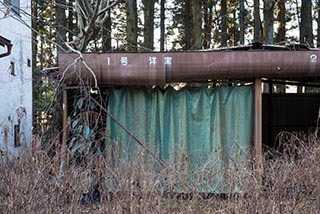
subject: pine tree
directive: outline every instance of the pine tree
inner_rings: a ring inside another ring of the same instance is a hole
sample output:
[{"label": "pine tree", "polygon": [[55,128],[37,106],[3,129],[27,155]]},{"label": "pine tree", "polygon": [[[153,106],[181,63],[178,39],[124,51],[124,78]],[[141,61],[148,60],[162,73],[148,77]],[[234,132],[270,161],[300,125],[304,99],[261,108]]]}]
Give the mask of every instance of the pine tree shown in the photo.
[{"label": "pine tree", "polygon": [[320,45],[320,0],[318,0],[317,3],[317,8],[316,6],[317,10],[317,46],[319,49]]},{"label": "pine tree", "polygon": [[254,41],[258,41],[262,42],[262,30],[260,14],[260,0],[254,0],[254,16],[253,14],[254,18]]},{"label": "pine tree", "polygon": [[[56,43],[60,45],[60,47],[65,48],[64,42],[65,43],[66,41],[66,34],[67,32],[66,28],[67,24],[66,19],[66,13],[65,8],[62,7],[65,1],[61,0],[56,0],[55,9],[55,26],[56,36],[55,34],[56,39]],[[64,50],[58,47],[58,52],[60,52]]]},{"label": "pine tree", "polygon": [[160,0],[160,51],[164,52],[165,42],[165,0]]},{"label": "pine tree", "polygon": [[310,0],[303,0],[301,3],[301,12],[300,31],[300,43],[310,45],[308,46],[313,47],[313,36],[312,17],[312,1]]},{"label": "pine tree", "polygon": [[126,28],[128,46],[127,49],[129,51],[137,51],[137,47],[138,29],[138,25],[137,8],[137,4],[136,0],[126,0],[126,9],[127,17],[126,15],[127,21],[127,30]]},{"label": "pine tree", "polygon": [[144,42],[143,44],[144,48],[148,48],[149,50],[153,50],[154,48],[154,23],[155,15],[154,17],[155,5],[155,0],[142,0],[143,5],[144,19],[144,26],[143,30]]},{"label": "pine tree", "polygon": [[212,31],[213,13],[213,7],[216,2],[213,0],[204,0],[203,6],[204,22],[204,32],[203,47],[206,49],[210,48],[211,44],[212,36]]},{"label": "pine tree", "polygon": [[221,45],[222,47],[226,47],[227,45],[228,36],[227,33],[227,0],[221,0]]},{"label": "pine tree", "polygon": [[274,7],[275,3],[274,0],[263,0],[264,4],[264,19],[263,36],[263,40],[268,44],[272,44],[275,42],[273,41],[274,35],[273,37],[274,31]]},{"label": "pine tree", "polygon": [[245,2],[244,0],[240,0],[239,5],[240,3],[239,8],[239,41],[240,45],[244,45],[245,31]]},{"label": "pine tree", "polygon": [[192,4],[193,20],[193,26],[192,30],[193,34],[192,41],[192,49],[200,49],[202,45],[202,5],[202,1],[200,0],[192,0]]},{"label": "pine tree", "polygon": [[278,43],[285,41],[286,41],[286,10],[285,1],[287,0],[279,0],[277,4],[278,8],[277,20],[278,22],[277,34],[276,41]]}]

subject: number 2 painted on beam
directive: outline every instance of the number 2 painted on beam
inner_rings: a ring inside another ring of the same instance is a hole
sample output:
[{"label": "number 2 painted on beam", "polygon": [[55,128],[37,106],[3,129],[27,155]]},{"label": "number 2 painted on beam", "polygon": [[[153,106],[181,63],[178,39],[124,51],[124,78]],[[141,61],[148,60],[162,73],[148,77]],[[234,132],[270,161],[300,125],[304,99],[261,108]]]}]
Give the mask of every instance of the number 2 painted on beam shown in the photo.
[{"label": "number 2 painted on beam", "polygon": [[316,63],[317,61],[317,55],[316,54],[312,54],[311,56],[310,54],[310,59],[312,63]]}]

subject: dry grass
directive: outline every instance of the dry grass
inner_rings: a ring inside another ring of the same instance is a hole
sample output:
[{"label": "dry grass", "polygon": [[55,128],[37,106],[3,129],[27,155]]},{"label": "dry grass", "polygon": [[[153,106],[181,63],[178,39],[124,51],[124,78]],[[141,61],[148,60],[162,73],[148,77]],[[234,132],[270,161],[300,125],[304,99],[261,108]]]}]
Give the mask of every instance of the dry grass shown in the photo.
[{"label": "dry grass", "polygon": [[[197,177],[191,180],[186,177],[191,172],[186,169],[178,172],[168,168],[155,173],[154,164],[140,164],[139,157],[133,163],[119,162],[115,163],[105,158],[97,157],[89,161],[83,161],[79,164],[71,164],[61,174],[59,157],[50,157],[43,151],[34,151],[33,155],[24,154],[23,158],[6,161],[5,157],[0,167],[0,213],[281,213],[320,213],[320,146],[314,133],[307,136],[301,135],[287,134],[283,136],[282,142],[289,145],[282,145],[283,155],[277,154],[268,155],[269,159],[264,161],[264,170],[255,170],[249,162],[246,166],[230,168],[224,175],[227,184],[233,190],[233,194],[218,195],[201,193],[204,187],[199,184],[214,177],[218,173],[208,166],[199,172]],[[99,184],[100,201],[93,196],[93,186]],[[188,193],[184,194],[173,193],[177,191],[177,182],[182,189],[187,189]]]}]

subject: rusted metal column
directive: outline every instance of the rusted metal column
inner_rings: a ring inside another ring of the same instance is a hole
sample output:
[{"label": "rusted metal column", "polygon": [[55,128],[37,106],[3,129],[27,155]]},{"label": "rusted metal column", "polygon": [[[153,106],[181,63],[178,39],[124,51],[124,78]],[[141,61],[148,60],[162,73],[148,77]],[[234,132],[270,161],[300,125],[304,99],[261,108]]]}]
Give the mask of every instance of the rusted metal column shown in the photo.
[{"label": "rusted metal column", "polygon": [[258,167],[260,168],[262,165],[262,159],[263,155],[262,148],[262,84],[261,79],[256,79],[254,85],[254,154],[253,154],[256,161]]}]

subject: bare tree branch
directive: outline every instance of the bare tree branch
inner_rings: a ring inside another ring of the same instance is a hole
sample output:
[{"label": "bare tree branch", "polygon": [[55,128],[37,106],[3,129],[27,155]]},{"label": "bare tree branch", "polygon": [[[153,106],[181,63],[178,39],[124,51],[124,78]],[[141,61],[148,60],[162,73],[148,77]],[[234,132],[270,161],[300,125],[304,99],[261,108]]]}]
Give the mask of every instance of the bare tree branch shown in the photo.
[{"label": "bare tree branch", "polygon": [[97,34],[101,29],[109,16],[108,11],[113,7],[121,1],[117,0],[95,0],[90,2],[87,0],[76,0],[76,9],[78,13],[83,15],[79,17],[80,23],[80,33],[73,39],[73,43],[78,51],[83,52],[87,47],[91,40],[96,37]]}]

